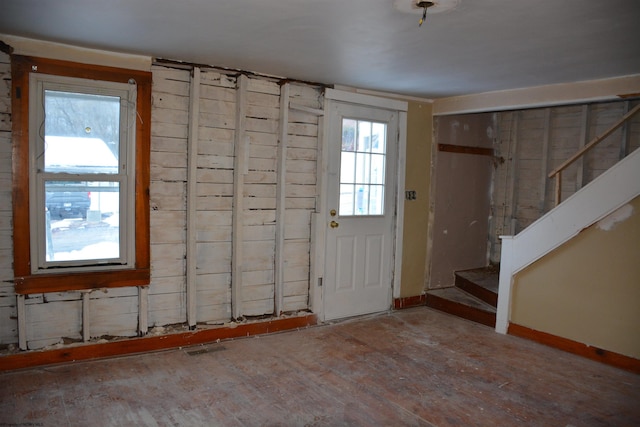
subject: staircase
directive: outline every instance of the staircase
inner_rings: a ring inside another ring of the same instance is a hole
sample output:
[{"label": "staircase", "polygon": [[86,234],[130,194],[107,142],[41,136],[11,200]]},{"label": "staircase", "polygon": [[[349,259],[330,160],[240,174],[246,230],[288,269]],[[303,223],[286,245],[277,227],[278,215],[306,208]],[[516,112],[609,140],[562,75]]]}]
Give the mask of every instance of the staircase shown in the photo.
[{"label": "staircase", "polygon": [[499,277],[499,269],[490,265],[489,267],[456,272],[454,286],[450,287],[430,290],[426,292],[426,306],[488,326],[495,327]]}]

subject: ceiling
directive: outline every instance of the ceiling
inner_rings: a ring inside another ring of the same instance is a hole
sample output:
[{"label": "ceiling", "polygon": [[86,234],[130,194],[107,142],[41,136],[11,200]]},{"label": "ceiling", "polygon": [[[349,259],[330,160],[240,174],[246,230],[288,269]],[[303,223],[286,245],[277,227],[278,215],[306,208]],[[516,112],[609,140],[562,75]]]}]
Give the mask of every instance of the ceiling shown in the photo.
[{"label": "ceiling", "polygon": [[57,0],[0,0],[0,33],[126,53],[142,54],[167,59],[232,68],[321,83],[334,84],[421,97],[432,98],[605,78],[640,73],[640,0],[434,0],[453,3],[455,8],[441,13],[428,14],[424,26],[417,26],[421,14],[403,12],[394,7],[393,0]]}]

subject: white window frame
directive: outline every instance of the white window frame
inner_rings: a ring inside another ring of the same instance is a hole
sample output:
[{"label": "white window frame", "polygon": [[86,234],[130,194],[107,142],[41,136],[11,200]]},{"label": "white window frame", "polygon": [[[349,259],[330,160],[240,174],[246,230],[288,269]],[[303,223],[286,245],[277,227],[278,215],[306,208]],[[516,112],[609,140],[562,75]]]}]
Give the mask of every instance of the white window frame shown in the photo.
[{"label": "white window frame", "polygon": [[[30,224],[31,274],[41,274],[64,271],[72,272],[135,268],[135,170],[136,136],[135,131],[137,88],[135,83],[121,83],[35,73],[31,73],[29,80],[29,90],[34,102],[29,103],[29,174]],[[44,98],[45,90],[120,97],[120,110],[118,172],[114,174],[96,173],[77,174],[52,172],[45,172],[43,155],[45,148],[44,132],[45,108]],[[113,258],[61,261],[46,261],[45,181],[63,177],[63,181],[110,182],[119,183],[119,257]]]}]

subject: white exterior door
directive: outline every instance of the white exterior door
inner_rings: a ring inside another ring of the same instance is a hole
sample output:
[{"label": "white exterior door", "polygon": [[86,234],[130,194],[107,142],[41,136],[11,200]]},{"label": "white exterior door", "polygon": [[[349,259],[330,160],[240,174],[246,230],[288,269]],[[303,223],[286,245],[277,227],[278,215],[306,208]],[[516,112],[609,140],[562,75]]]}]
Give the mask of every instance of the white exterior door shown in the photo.
[{"label": "white exterior door", "polygon": [[334,102],[329,107],[328,167],[326,215],[325,275],[323,284],[324,318],[328,320],[389,310],[391,304],[394,242],[396,187],[396,165],[398,146],[398,111]]}]

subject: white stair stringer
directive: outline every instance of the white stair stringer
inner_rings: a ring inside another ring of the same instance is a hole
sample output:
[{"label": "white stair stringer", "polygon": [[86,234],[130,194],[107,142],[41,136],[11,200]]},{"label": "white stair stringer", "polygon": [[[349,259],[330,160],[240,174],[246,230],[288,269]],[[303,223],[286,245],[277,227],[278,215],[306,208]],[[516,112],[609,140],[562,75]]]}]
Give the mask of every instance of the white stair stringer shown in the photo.
[{"label": "white stair stringer", "polygon": [[633,199],[640,195],[640,149],[637,149],[622,160],[515,236],[500,236],[502,243],[498,300],[496,320],[496,332],[506,334],[510,315],[513,276],[520,271],[575,236],[582,230],[605,217]]}]

